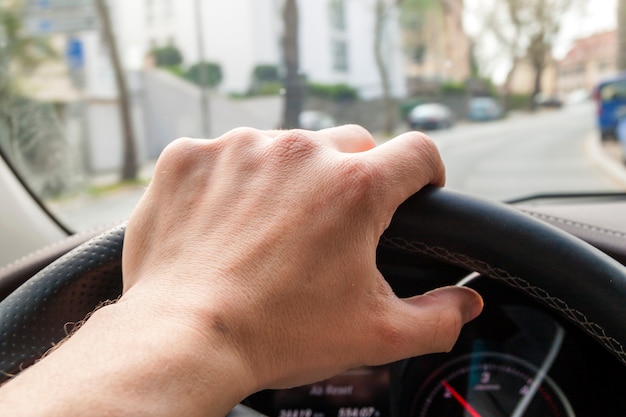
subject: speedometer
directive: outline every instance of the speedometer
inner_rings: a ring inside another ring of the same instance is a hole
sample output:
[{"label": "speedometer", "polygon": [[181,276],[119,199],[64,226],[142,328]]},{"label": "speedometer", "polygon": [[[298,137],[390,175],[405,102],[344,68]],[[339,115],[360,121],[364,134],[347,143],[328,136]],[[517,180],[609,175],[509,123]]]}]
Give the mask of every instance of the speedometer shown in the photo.
[{"label": "speedometer", "polygon": [[414,402],[411,416],[426,417],[440,416],[453,417],[457,416],[484,417],[527,416],[550,417],[574,417],[575,414],[569,402],[558,386],[544,371],[521,359],[511,355],[492,352],[484,352],[465,355],[447,363],[433,372],[419,390]]}]

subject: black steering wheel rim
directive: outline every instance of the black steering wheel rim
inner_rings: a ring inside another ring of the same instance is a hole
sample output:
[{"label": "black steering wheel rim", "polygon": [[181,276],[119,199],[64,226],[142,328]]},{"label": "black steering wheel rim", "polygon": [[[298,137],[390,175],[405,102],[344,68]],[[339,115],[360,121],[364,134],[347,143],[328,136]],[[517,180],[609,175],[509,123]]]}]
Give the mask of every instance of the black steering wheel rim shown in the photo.
[{"label": "black steering wheel rim", "polygon": [[[595,248],[568,234],[505,205],[434,187],[427,187],[401,205],[380,241],[379,250],[383,262],[387,251],[423,255],[498,279],[526,292],[555,310],[579,326],[615,355],[622,364],[626,364],[626,267]],[[100,303],[118,298],[121,293],[121,258],[125,228],[123,224],[90,240],[57,260],[30,279],[0,303],[0,379],[5,379],[30,365],[66,336],[73,324],[80,321]]]}]

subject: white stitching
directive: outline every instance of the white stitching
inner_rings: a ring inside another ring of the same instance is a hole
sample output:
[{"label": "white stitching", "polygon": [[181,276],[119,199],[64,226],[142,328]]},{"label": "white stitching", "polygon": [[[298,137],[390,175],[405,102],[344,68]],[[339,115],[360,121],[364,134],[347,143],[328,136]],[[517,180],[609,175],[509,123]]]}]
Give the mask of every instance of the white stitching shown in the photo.
[{"label": "white stitching", "polygon": [[543,214],[525,210],[521,210],[524,212],[537,218],[548,221],[552,221],[571,226],[615,237],[626,239],[626,233],[609,229],[602,228],[584,223],[576,221],[570,220],[555,216]]},{"label": "white stitching", "polygon": [[381,245],[406,251],[410,253],[420,253],[433,257],[450,261],[457,265],[463,265],[474,271],[480,272],[492,278],[501,280],[512,286],[525,291],[534,298],[542,300],[551,307],[562,312],[565,316],[581,325],[586,331],[597,339],[610,350],[615,353],[621,362],[626,364],[626,351],[623,345],[616,339],[607,335],[604,329],[596,323],[589,320],[584,313],[572,308],[564,301],[556,297],[551,296],[546,290],[532,285],[527,281],[519,277],[514,276],[502,269],[493,267],[487,263],[459,253],[452,252],[442,247],[435,247],[419,241],[409,241],[400,237],[382,237]]}]

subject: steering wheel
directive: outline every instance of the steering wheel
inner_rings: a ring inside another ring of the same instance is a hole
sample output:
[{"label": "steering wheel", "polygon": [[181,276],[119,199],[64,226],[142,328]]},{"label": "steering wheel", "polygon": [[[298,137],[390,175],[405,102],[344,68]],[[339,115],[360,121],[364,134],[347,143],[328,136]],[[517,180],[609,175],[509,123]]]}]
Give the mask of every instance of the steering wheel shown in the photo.
[{"label": "steering wheel", "polygon": [[[504,282],[543,302],[582,328],[626,365],[626,267],[593,247],[570,235],[503,204],[491,202],[435,187],[427,187],[401,205],[379,243],[378,261],[384,263],[424,255]],[[121,258],[125,226],[120,225],[74,249],[48,266],[26,282],[0,303],[0,370],[4,379],[30,365],[55,344],[65,337],[72,324],[80,321],[101,302],[117,298],[121,293]]]}]

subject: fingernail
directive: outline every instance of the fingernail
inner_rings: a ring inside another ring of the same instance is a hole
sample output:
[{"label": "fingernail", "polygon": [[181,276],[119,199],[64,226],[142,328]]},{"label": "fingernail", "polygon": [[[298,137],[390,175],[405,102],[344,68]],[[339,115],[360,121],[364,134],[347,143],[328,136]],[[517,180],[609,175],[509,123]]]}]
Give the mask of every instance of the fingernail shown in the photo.
[{"label": "fingernail", "polygon": [[484,304],[482,297],[478,293],[474,292],[474,296],[472,301],[468,309],[467,308],[467,313],[465,323],[467,323],[473,320],[479,316],[483,310]]}]

